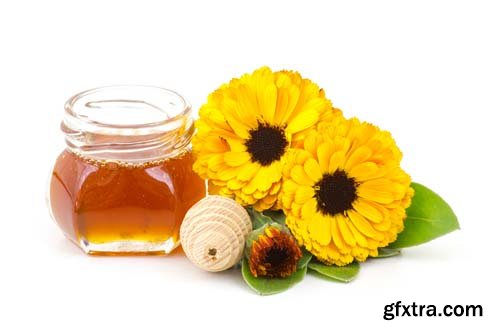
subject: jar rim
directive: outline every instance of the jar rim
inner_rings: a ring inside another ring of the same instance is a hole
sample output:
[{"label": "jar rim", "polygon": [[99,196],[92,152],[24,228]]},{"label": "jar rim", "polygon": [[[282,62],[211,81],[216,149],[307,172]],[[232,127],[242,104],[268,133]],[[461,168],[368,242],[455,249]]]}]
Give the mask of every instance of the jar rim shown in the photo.
[{"label": "jar rim", "polygon": [[[191,105],[182,95],[170,89],[152,85],[107,85],[86,90],[74,95],[67,100],[64,107],[66,115],[72,117],[80,122],[86,123],[91,126],[101,127],[112,129],[125,129],[130,128],[139,129],[144,128],[144,129],[166,125],[167,124],[173,122],[190,115],[191,111]],[[118,124],[104,121],[100,121],[84,115],[82,112],[78,112],[79,105],[85,98],[96,95],[100,93],[112,93],[112,91],[128,90],[132,92],[140,90],[146,91],[155,91],[166,96],[173,97],[180,103],[178,112],[171,116],[165,113],[165,118],[156,121],[140,122],[128,124]]]},{"label": "jar rim", "polygon": [[65,104],[65,112],[61,125],[61,129],[65,136],[65,140],[69,149],[80,155],[94,159],[117,160],[136,162],[142,162],[177,155],[187,148],[194,131],[194,123],[191,117],[191,106],[181,95],[172,90],[155,86],[141,85],[112,85],[86,90],[71,97]]}]

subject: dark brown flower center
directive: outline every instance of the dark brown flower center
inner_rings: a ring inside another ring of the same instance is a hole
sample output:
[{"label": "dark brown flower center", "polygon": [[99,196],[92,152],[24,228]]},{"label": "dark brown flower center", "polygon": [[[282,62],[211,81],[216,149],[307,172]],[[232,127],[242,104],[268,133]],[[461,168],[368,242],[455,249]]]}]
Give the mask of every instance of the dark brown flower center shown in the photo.
[{"label": "dark brown flower center", "polygon": [[273,267],[279,267],[285,263],[289,262],[289,257],[291,256],[290,251],[286,248],[279,247],[273,246],[273,247],[269,249],[265,256],[264,261],[264,262],[269,264]]},{"label": "dark brown flower center", "polygon": [[250,137],[246,140],[245,144],[253,162],[257,162],[263,166],[269,165],[273,162],[279,160],[284,153],[288,143],[283,128],[263,123],[259,123],[258,127],[250,131]]},{"label": "dark brown flower center", "polygon": [[352,208],[352,205],[357,198],[357,191],[356,193],[357,184],[355,180],[347,175],[345,171],[341,170],[337,170],[333,173],[323,175],[321,180],[316,183],[316,192],[315,197],[318,204],[318,210],[325,215],[333,216],[340,213],[343,213]]}]

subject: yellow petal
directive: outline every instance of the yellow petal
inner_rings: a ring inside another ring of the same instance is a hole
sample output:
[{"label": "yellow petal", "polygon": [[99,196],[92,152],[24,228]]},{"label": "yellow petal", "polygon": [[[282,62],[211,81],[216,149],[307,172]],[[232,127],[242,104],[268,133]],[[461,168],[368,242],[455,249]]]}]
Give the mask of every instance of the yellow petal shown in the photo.
[{"label": "yellow petal", "polygon": [[345,153],[342,151],[337,151],[330,157],[329,164],[329,172],[332,173],[339,169],[343,169],[344,165],[345,157]]},{"label": "yellow petal", "polygon": [[258,188],[260,179],[259,176],[261,171],[261,167],[259,167],[256,172],[254,176],[244,185],[241,190],[245,195],[249,195],[250,197]]},{"label": "yellow petal", "polygon": [[219,194],[221,187],[213,183],[214,182],[209,180],[208,183],[208,189],[207,189],[209,194],[214,195]]},{"label": "yellow petal", "polygon": [[241,169],[239,173],[237,175],[237,179],[238,179],[242,181],[248,181],[253,178],[255,174],[256,174],[260,167],[257,163],[246,163]]},{"label": "yellow petal", "polygon": [[308,222],[308,229],[310,233],[312,238],[317,241],[320,245],[324,246],[328,245],[331,239],[331,235],[330,230],[331,230],[330,223],[330,219],[321,217],[316,214],[316,216]]},{"label": "yellow petal", "polygon": [[325,248],[327,256],[331,261],[335,261],[339,259],[340,257],[339,249],[337,247],[334,243],[330,242],[326,248]]},{"label": "yellow petal", "polygon": [[315,193],[314,189],[309,186],[301,186],[297,191],[295,195],[295,201],[299,204],[303,204],[307,202],[310,199],[314,197]]},{"label": "yellow petal", "polygon": [[392,193],[382,191],[374,190],[364,186],[362,184],[357,188],[357,192],[358,196],[368,200],[373,200],[373,201],[381,203],[386,204],[390,203],[394,201],[394,197]]},{"label": "yellow petal", "polygon": [[226,181],[232,178],[236,177],[239,172],[241,168],[239,167],[229,167],[224,170],[220,170],[222,171],[218,172],[219,178],[221,180]]},{"label": "yellow petal", "polygon": [[[285,85],[277,81],[278,88],[278,101],[276,109],[275,122],[280,125],[281,125],[287,122],[289,116],[292,112],[296,105],[299,98],[300,94],[298,87],[291,85],[282,88],[280,87]],[[280,80],[281,78],[277,79]]]},{"label": "yellow petal", "polygon": [[277,162],[268,167],[260,167],[253,179],[249,182],[247,186],[243,187],[242,191],[246,194],[250,194],[257,190],[264,191],[268,191],[273,184],[275,182],[281,178],[281,173],[277,166]]},{"label": "yellow petal", "polygon": [[393,183],[391,180],[384,178],[379,178],[381,179],[376,179],[370,180],[363,182],[363,186],[371,189],[384,191],[391,192],[398,184]]},{"label": "yellow petal", "polygon": [[353,167],[349,172],[349,176],[356,178],[356,180],[361,181],[363,181],[370,178],[377,173],[378,169],[377,165],[375,163],[371,162],[364,162],[366,163],[359,164]]},{"label": "yellow petal", "polygon": [[262,200],[263,203],[266,204],[266,207],[269,208],[276,202],[277,198],[277,196],[275,195],[266,195]]},{"label": "yellow petal", "polygon": [[228,144],[232,152],[245,152],[247,151],[247,147],[245,145],[243,140],[239,138],[237,138],[225,137],[224,139]]},{"label": "yellow petal", "polygon": [[282,193],[288,195],[293,195],[297,191],[300,186],[294,181],[291,179],[285,179],[282,186]]},{"label": "yellow petal", "polygon": [[288,215],[290,215],[299,216],[302,206],[295,202],[294,201],[291,205],[291,214]]},{"label": "yellow petal", "polygon": [[377,223],[381,222],[384,217],[382,213],[376,208],[368,202],[366,200],[358,199],[353,204],[353,208],[358,212],[367,218]]},{"label": "yellow petal", "polygon": [[348,215],[351,221],[357,229],[365,235],[372,238],[376,235],[376,231],[368,221],[361,215],[355,211],[351,209],[352,210],[348,210]]},{"label": "yellow petal", "polygon": [[341,233],[340,231],[339,222],[339,217],[336,216],[332,218],[331,225],[331,229],[332,239],[337,248],[342,249],[346,249],[347,247],[346,243],[345,243]]},{"label": "yellow petal", "polygon": [[241,138],[246,139],[248,138],[249,134],[250,127],[247,125],[238,120],[231,116],[227,115],[226,118],[227,123],[228,123],[235,133]]},{"label": "yellow petal", "polygon": [[255,94],[249,87],[244,85],[239,87],[237,94],[238,94],[238,98],[236,98],[235,103],[233,110],[237,115],[240,120],[252,128],[257,127],[258,124],[255,112],[258,108],[257,100]]},{"label": "yellow petal", "polygon": [[207,138],[203,145],[203,148],[209,152],[220,153],[226,152],[228,149],[227,145],[220,138],[216,137],[211,137],[213,138]]},{"label": "yellow petal", "polygon": [[263,116],[264,120],[268,123],[274,123],[274,116],[276,108],[277,94],[277,89],[274,83],[266,86],[263,94],[260,100],[259,99],[260,110]]},{"label": "yellow petal", "polygon": [[322,141],[320,134],[315,131],[311,133],[305,138],[304,143],[304,149],[312,155],[315,155],[317,147]]},{"label": "yellow petal", "polygon": [[[307,235],[307,223],[303,222],[305,221],[301,219],[294,219],[292,216],[291,221],[291,226],[295,226],[297,233],[296,233],[298,237],[299,241],[301,239],[300,235]],[[288,216],[286,220],[287,222],[288,225],[289,218]],[[307,238],[308,240],[310,239],[308,238]]]},{"label": "yellow petal", "polygon": [[304,110],[291,120],[287,127],[287,132],[292,133],[296,133],[306,129],[312,126],[318,121],[319,115],[316,110],[308,109],[310,110]]},{"label": "yellow petal", "polygon": [[280,198],[280,204],[282,208],[286,210],[290,210],[291,209],[293,200],[292,197],[291,197],[287,195],[282,195],[278,198]]},{"label": "yellow petal", "polygon": [[309,177],[313,182],[317,182],[322,176],[320,168],[318,164],[315,160],[311,159],[309,159],[305,162],[304,166],[304,170]]},{"label": "yellow petal", "polygon": [[316,215],[317,209],[317,204],[315,199],[309,199],[303,206],[301,212],[301,216],[304,220],[308,220],[312,218]]},{"label": "yellow petal", "polygon": [[346,218],[342,216],[341,216],[337,218],[339,228],[343,238],[345,242],[351,246],[355,246],[356,242],[354,237],[348,227],[347,224]]},{"label": "yellow petal", "polygon": [[373,224],[373,227],[377,230],[381,231],[385,231],[389,230],[391,226],[391,222],[390,218],[387,218],[382,221],[382,222],[375,224]]},{"label": "yellow petal", "polygon": [[260,177],[264,178],[272,183],[274,183],[280,180],[282,176],[282,167],[281,163],[277,162],[275,162],[268,166],[264,167],[261,168],[261,173]]},{"label": "yellow petal", "polygon": [[303,167],[299,165],[295,165],[292,169],[290,175],[293,181],[294,181],[298,184],[303,185],[312,185],[314,182],[305,172]]},{"label": "yellow petal", "polygon": [[271,186],[271,187],[269,191],[269,194],[273,195],[278,193],[281,188],[281,182],[277,182],[275,183]]},{"label": "yellow petal", "polygon": [[238,180],[233,178],[227,182],[227,187],[231,190],[239,190],[244,184],[244,183]]},{"label": "yellow petal", "polygon": [[268,191],[272,185],[273,181],[269,179],[268,175],[270,170],[267,168],[263,168],[261,167],[258,172],[254,179],[250,182],[251,184],[255,183],[256,185],[256,189],[260,190],[261,191]]},{"label": "yellow petal", "polygon": [[349,171],[355,166],[364,162],[372,155],[372,150],[365,146],[363,146],[358,148],[350,155],[345,164],[345,169]]},{"label": "yellow petal", "polygon": [[214,154],[208,159],[207,164],[208,168],[214,171],[218,172],[224,164],[224,158],[223,154]]},{"label": "yellow petal", "polygon": [[230,166],[238,166],[243,164],[250,160],[250,156],[251,155],[246,152],[228,152],[224,153],[224,161]]},{"label": "yellow petal", "polygon": [[255,199],[260,199],[264,198],[267,194],[267,192],[262,192],[257,190],[253,192],[252,195]]},{"label": "yellow petal", "polygon": [[348,226],[356,241],[359,246],[366,247],[367,245],[367,241],[365,237],[361,234],[353,224],[352,222],[347,222],[347,226]]},{"label": "yellow petal", "polygon": [[329,172],[329,168],[330,158],[332,157],[333,153],[333,148],[330,144],[325,142],[325,143],[320,144],[317,149],[317,155],[320,168],[323,174]]}]

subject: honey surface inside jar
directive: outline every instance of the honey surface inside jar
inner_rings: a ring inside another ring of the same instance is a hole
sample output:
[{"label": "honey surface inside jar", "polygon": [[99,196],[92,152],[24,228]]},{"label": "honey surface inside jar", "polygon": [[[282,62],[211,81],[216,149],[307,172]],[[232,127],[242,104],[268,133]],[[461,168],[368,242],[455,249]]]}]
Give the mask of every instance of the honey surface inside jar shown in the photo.
[{"label": "honey surface inside jar", "polygon": [[178,242],[180,225],[186,212],[192,205],[205,196],[205,183],[192,171],[193,157],[189,151],[175,158],[135,165],[84,159],[66,149],[59,157],[53,170],[50,187],[50,199],[53,217],[68,237],[91,254],[162,254],[162,248],[175,246]]}]

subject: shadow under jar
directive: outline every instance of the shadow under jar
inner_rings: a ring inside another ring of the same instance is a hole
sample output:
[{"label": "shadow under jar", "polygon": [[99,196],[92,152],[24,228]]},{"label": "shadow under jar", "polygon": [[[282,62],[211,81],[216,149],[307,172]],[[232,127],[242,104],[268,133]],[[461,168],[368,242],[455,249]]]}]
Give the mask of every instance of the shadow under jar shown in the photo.
[{"label": "shadow under jar", "polygon": [[180,95],[167,89],[145,86],[112,86],[85,91],[69,99],[65,106],[65,112],[61,127],[65,137],[67,147],[56,160],[51,176],[48,195],[50,211],[54,219],[67,237],[89,254],[114,255],[152,254],[159,255],[171,252],[179,243],[179,228],[186,212],[191,206],[206,195],[205,182],[192,171],[193,158],[190,147],[190,142],[194,129],[190,106]]}]

